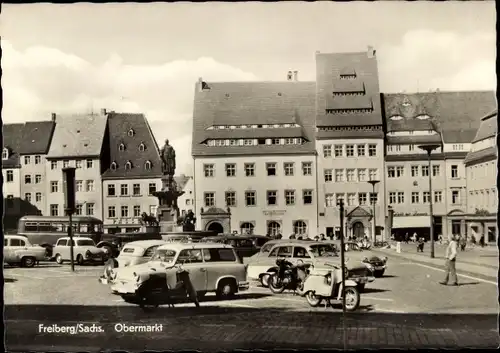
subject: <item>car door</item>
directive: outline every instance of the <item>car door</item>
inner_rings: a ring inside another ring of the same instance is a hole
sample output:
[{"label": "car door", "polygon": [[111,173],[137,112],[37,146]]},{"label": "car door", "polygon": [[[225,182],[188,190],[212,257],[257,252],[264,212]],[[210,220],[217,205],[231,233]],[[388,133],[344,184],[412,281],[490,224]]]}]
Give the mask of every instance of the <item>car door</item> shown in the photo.
[{"label": "car door", "polygon": [[196,291],[206,291],[207,285],[207,270],[206,265],[203,261],[202,249],[185,249],[180,252],[178,258],[177,263],[182,263],[182,267],[189,271],[190,279]]},{"label": "car door", "polygon": [[23,246],[24,242],[22,239],[16,238],[12,238],[10,239],[9,248],[9,252],[11,261],[16,261],[16,253],[20,250],[24,248]]},{"label": "car door", "polygon": [[57,248],[57,254],[58,252],[61,256],[63,260],[69,260],[69,253],[68,240],[64,239],[60,240],[59,240]]},{"label": "car door", "polygon": [[215,291],[217,288],[217,283],[220,278],[225,277],[235,277],[237,282],[246,280],[244,265],[240,263],[235,255],[235,251],[230,248],[209,248],[207,249],[203,249],[203,255],[205,264],[207,271],[207,291]]}]

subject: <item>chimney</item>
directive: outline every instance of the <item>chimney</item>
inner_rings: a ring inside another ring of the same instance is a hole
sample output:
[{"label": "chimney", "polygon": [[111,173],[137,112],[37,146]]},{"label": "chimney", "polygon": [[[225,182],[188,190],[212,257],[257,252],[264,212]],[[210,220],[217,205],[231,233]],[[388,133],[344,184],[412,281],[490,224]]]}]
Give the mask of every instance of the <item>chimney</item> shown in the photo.
[{"label": "chimney", "polygon": [[198,82],[198,91],[201,92],[202,92],[204,87],[204,83],[202,77],[199,77]]},{"label": "chimney", "polygon": [[293,71],[293,81],[297,82],[298,80],[298,71]]},{"label": "chimney", "polygon": [[104,108],[102,108],[101,111],[101,115],[105,116],[107,114],[107,110]]},{"label": "chimney", "polygon": [[56,113],[51,113],[51,119],[54,123],[56,120]]},{"label": "chimney", "polygon": [[288,71],[287,76],[287,81],[292,81],[293,79],[293,75],[292,71]]},{"label": "chimney", "polygon": [[374,58],[376,53],[376,50],[374,50],[373,46],[368,46],[368,49],[367,54],[368,58]]}]

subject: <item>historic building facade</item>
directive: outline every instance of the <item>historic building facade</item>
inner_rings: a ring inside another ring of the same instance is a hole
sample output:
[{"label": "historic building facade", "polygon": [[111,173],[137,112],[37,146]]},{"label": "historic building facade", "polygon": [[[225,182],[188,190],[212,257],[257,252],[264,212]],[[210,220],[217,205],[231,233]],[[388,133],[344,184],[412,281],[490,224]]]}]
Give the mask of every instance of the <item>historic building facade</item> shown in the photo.
[{"label": "historic building facade", "polygon": [[105,232],[110,233],[139,231],[141,226],[141,217],[143,213],[156,216],[156,211],[158,204],[158,199],[152,194],[156,191],[161,189],[161,162],[157,145],[146,117],[142,114],[135,114],[108,112],[107,116],[108,122],[107,139],[109,143],[106,150],[106,164],[103,164],[102,184],[103,196],[103,218]]},{"label": "historic building facade", "polygon": [[183,191],[183,193],[178,199],[178,203],[179,211],[181,216],[185,215],[190,210],[194,212],[194,180],[192,176],[181,175],[178,177],[176,177],[178,186],[179,189]]}]

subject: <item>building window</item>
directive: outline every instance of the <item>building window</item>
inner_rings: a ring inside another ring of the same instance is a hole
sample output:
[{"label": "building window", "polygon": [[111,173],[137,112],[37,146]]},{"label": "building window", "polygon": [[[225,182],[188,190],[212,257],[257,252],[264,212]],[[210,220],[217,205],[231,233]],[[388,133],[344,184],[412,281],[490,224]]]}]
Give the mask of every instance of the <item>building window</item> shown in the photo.
[{"label": "building window", "polygon": [[121,184],[120,187],[120,195],[123,196],[128,196],[128,184]]},{"label": "building window", "polygon": [[30,156],[24,156],[24,163],[25,165],[30,164]]},{"label": "building window", "polygon": [[421,166],[421,173],[423,177],[428,177],[429,175],[429,170],[428,166]]},{"label": "building window", "polygon": [[71,161],[67,160],[63,160],[63,168],[65,168],[69,167],[69,162]]},{"label": "building window", "polygon": [[338,182],[342,182],[344,179],[344,170],[342,169],[335,169],[335,181]]},{"label": "building window", "polygon": [[325,206],[328,207],[335,207],[335,203],[334,194],[332,193],[327,193],[329,194],[325,194]]},{"label": "building window", "polygon": [[331,169],[325,169],[324,172],[324,181],[327,182],[332,182],[333,180],[333,170]]},{"label": "building window", "polygon": [[295,190],[285,190],[285,204],[288,206],[294,205],[295,203]]},{"label": "building window", "polygon": [[326,157],[331,157],[332,155],[332,145],[323,145],[323,155],[326,159]]},{"label": "building window", "polygon": [[336,196],[336,205],[340,205],[338,204],[342,201],[343,202],[345,198],[343,193],[337,193]]},{"label": "building window", "polygon": [[396,204],[397,200],[397,193],[395,192],[389,192],[389,204]]},{"label": "building window", "polygon": [[404,166],[397,166],[396,169],[396,176],[397,178],[405,176],[404,175]]},{"label": "building window", "polygon": [[2,160],[5,160],[9,158],[9,150],[7,148],[3,148],[2,156]]},{"label": "building window", "polygon": [[51,204],[50,207],[50,215],[53,216],[59,216],[59,205],[57,204]]},{"label": "building window", "polygon": [[75,215],[80,216],[83,214],[83,205],[81,204],[77,204],[75,210]]},{"label": "building window", "polygon": [[130,170],[132,167],[132,163],[129,161],[127,161],[125,165],[125,168],[126,170]]},{"label": "building window", "polygon": [[414,204],[418,204],[419,202],[419,192],[412,192],[411,197],[412,203]]},{"label": "building window", "polygon": [[152,166],[152,165],[151,161],[146,161],[145,164],[145,170],[151,170]]},{"label": "building window", "polygon": [[366,169],[358,169],[358,181],[366,181]]},{"label": "building window", "polygon": [[95,205],[94,203],[87,203],[86,206],[86,215],[88,216],[92,216],[94,215],[94,211]]},{"label": "building window", "polygon": [[300,220],[293,222],[293,224],[294,234],[299,235],[303,235],[307,234],[307,225],[304,221]]},{"label": "building window", "polygon": [[75,164],[76,169],[81,169],[82,167],[82,162],[81,160],[77,160],[76,159]]},{"label": "building window", "polygon": [[368,151],[368,155],[371,157],[375,157],[377,154],[377,148],[376,144],[369,144]]},{"label": "building window", "polygon": [[349,157],[354,157],[354,145],[346,145],[346,156]]},{"label": "building window", "polygon": [[434,191],[434,202],[437,203],[441,203],[442,201],[442,191]]},{"label": "building window", "polygon": [[35,155],[35,164],[41,164],[41,156],[37,155],[36,157]]},{"label": "building window", "polygon": [[35,195],[35,201],[37,202],[41,202],[42,200],[42,194],[41,192],[37,192]]},{"label": "building window", "polygon": [[141,206],[139,205],[134,205],[133,210],[134,217],[140,217],[141,213]]},{"label": "building window", "polygon": [[52,161],[50,162],[51,168],[51,170],[53,170],[57,169],[58,165],[58,162],[56,161]]},{"label": "building window", "polygon": [[412,144],[408,145],[409,152],[410,151],[414,151],[414,146],[415,145]]},{"label": "building window", "polygon": [[276,163],[266,163],[267,175],[270,176],[276,176],[277,174],[276,167]]},{"label": "building window", "polygon": [[460,204],[460,194],[458,190],[453,190],[452,193],[452,204]]},{"label": "building window", "polygon": [[108,206],[108,218],[116,218],[116,211],[115,206]]},{"label": "building window", "polygon": [[51,193],[57,193],[58,191],[58,181],[51,181]]},{"label": "building window", "polygon": [[355,178],[355,170],[353,169],[347,169],[346,173],[347,179],[348,182],[352,182],[356,181]]},{"label": "building window", "polygon": [[458,165],[452,165],[451,168],[451,177],[455,179],[459,178],[458,167]]},{"label": "building window", "polygon": [[284,170],[285,176],[293,176],[294,174],[294,163],[292,162],[285,162],[284,165]]},{"label": "building window", "polygon": [[430,193],[428,191],[424,191],[423,194],[423,203],[429,203],[430,201]]},{"label": "building window", "polygon": [[279,145],[280,143],[280,139],[278,138],[275,138],[271,139],[271,144],[275,145]]},{"label": "building window", "polygon": [[127,218],[129,215],[128,210],[128,206],[121,206],[121,217],[123,218]]},{"label": "building window", "polygon": [[82,192],[83,190],[83,181],[81,180],[76,180],[76,191],[78,192]]},{"label": "building window", "polygon": [[387,169],[387,174],[388,178],[394,178],[396,177],[396,173],[395,168],[394,166],[389,166]]},{"label": "building window", "polygon": [[25,184],[31,184],[31,175],[25,175]]},{"label": "building window", "polygon": [[116,196],[116,192],[115,185],[113,184],[108,184],[107,191],[107,195],[110,196]]},{"label": "building window", "polygon": [[358,194],[358,199],[359,205],[366,205],[367,201],[367,193],[363,192]]},{"label": "building window", "polygon": [[128,136],[133,137],[135,134],[134,130],[132,129],[131,128],[128,132]]},{"label": "building window", "polygon": [[365,145],[363,144],[358,144],[357,147],[357,154],[359,157],[364,156],[365,156]]},{"label": "building window", "polygon": [[156,183],[149,183],[148,189],[148,193],[150,197],[151,196],[156,192]]},{"label": "building window", "polygon": [[89,159],[87,159],[86,162],[86,168],[88,169],[92,169],[93,167],[93,160]]},{"label": "building window", "polygon": [[341,145],[335,145],[334,149],[335,153],[335,157],[342,157],[343,155],[343,146]]},{"label": "building window", "polygon": [[305,205],[309,205],[313,203],[313,190],[303,190],[303,202]]},{"label": "building window", "polygon": [[277,191],[267,191],[267,204],[271,206],[273,206],[278,204],[277,195]]},{"label": "building window", "polygon": [[139,151],[141,151],[141,152],[145,151],[145,147],[146,148],[144,143],[141,143],[139,146]]},{"label": "building window", "polygon": [[398,192],[397,194],[398,204],[404,204],[405,200],[404,199],[404,192]]},{"label": "building window", "polygon": [[117,164],[116,162],[112,162],[110,166],[111,170],[116,170],[117,168]]},{"label": "building window", "polygon": [[245,205],[248,206],[256,206],[256,192],[254,191],[246,191],[245,194]]},{"label": "building window", "polygon": [[133,195],[135,196],[139,196],[141,195],[141,191],[140,184],[136,183],[134,184],[133,185]]},{"label": "building window", "polygon": [[226,172],[226,176],[228,177],[232,177],[236,176],[236,164],[232,163],[226,163],[225,168]]},{"label": "building window", "polygon": [[245,172],[246,177],[255,176],[255,164],[253,163],[245,163],[244,166]]},{"label": "building window", "polygon": [[432,166],[433,176],[436,177],[440,175],[440,166],[438,165],[434,165]]},{"label": "building window", "polygon": [[254,226],[252,223],[248,222],[245,222],[241,224],[240,230],[241,234],[253,234],[254,230]]},{"label": "building window", "polygon": [[352,206],[355,205],[356,201],[356,194],[354,193],[348,193],[347,196],[347,204],[348,206]]},{"label": "building window", "polygon": [[372,205],[376,205],[378,202],[378,193],[370,193],[370,204]]},{"label": "building window", "polygon": [[31,193],[25,193],[25,199],[26,201],[31,202]]},{"label": "building window", "polygon": [[215,172],[214,168],[214,164],[205,164],[203,165],[204,175],[206,177],[214,177]]},{"label": "building window", "polygon": [[302,172],[304,176],[311,176],[312,174],[312,162],[302,162]]},{"label": "building window", "polygon": [[42,176],[37,174],[36,176],[35,174],[35,183],[37,184],[41,183],[42,177]]},{"label": "building window", "polygon": [[378,170],[376,169],[369,169],[369,180],[378,180]]},{"label": "building window", "polygon": [[14,174],[12,170],[7,170],[6,175],[6,182],[13,182],[14,180]]},{"label": "building window", "polygon": [[122,142],[119,146],[119,151],[125,151],[125,146]]},{"label": "building window", "polygon": [[229,207],[235,207],[236,205],[236,193],[233,191],[229,192],[226,192],[225,194],[226,206]]},{"label": "building window", "polygon": [[418,174],[419,166],[411,166],[411,176],[414,177],[418,177]]}]

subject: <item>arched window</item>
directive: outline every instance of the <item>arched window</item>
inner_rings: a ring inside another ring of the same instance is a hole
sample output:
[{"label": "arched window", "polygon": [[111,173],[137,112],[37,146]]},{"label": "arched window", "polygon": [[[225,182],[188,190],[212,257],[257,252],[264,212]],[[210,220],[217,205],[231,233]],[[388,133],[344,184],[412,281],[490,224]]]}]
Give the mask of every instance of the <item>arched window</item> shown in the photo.
[{"label": "arched window", "polygon": [[5,160],[9,158],[9,150],[6,148],[4,148],[2,152],[2,160]]},{"label": "arched window", "polygon": [[128,136],[132,137],[133,136],[135,135],[135,131],[132,129],[131,128],[128,132]]},{"label": "arched window", "polygon": [[141,143],[139,146],[139,150],[141,151],[145,151],[146,147],[144,143]]},{"label": "arched window", "polygon": [[112,162],[110,167],[112,171],[113,170],[116,170],[117,168],[117,163],[116,162]]},{"label": "arched window", "polygon": [[281,232],[281,226],[278,222],[274,221],[270,221],[267,226],[267,234],[271,236],[275,236]]},{"label": "arched window", "polygon": [[152,166],[152,163],[150,161],[146,161],[145,164],[145,168],[146,170],[150,170]]},{"label": "arched window", "polygon": [[304,221],[300,220],[293,222],[294,233],[297,235],[302,235],[307,234],[307,225]]},{"label": "arched window", "polygon": [[240,228],[241,232],[241,234],[253,234],[254,229],[254,225],[252,223],[248,222],[243,222],[245,223],[242,223]]},{"label": "arched window", "polygon": [[125,169],[128,170],[132,168],[132,163],[130,161],[126,161],[128,162],[125,164]]},{"label": "arched window", "polygon": [[125,146],[122,142],[119,146],[119,151],[124,151],[125,150]]}]

